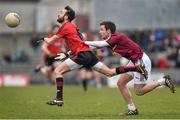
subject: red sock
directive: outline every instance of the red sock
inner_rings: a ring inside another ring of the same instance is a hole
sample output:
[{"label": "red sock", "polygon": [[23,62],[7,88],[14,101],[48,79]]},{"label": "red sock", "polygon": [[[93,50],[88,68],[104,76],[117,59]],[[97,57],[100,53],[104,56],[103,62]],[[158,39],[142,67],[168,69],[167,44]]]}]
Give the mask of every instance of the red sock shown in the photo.
[{"label": "red sock", "polygon": [[57,89],[56,98],[63,101],[63,84],[64,86],[63,78],[59,77],[61,78],[56,78],[56,83]]}]

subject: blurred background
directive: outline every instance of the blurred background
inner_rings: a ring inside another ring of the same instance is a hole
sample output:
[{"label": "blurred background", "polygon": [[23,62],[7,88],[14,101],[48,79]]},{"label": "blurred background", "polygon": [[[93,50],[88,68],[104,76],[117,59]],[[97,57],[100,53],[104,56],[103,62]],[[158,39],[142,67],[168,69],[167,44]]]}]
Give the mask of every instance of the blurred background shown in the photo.
[{"label": "blurred background", "polygon": [[[81,31],[86,33],[87,40],[96,40],[98,36],[99,23],[105,20],[109,20],[115,22],[118,31],[121,31],[125,33],[137,43],[141,46],[144,51],[148,54],[152,61],[152,77],[149,79],[155,80],[161,77],[165,74],[170,74],[177,85],[180,84],[180,80],[178,76],[180,73],[180,16],[180,0],[0,0],[0,86],[26,86],[32,84],[49,84],[48,80],[42,75],[34,72],[35,66],[43,62],[43,52],[41,49],[41,43],[35,42],[42,37],[48,36],[51,31],[53,25],[57,24],[56,20],[58,12],[67,5],[71,6],[76,12],[76,17],[75,22]],[[114,67],[120,65],[126,65],[128,61],[115,55],[107,48],[103,48],[95,51],[95,54],[106,64],[111,67]],[[90,85],[94,85],[100,88],[103,86],[116,87],[116,83],[117,77],[109,78],[95,73],[89,82]],[[21,18],[21,24],[16,28],[10,28],[6,26],[4,19],[5,15],[10,12],[15,12],[19,14]],[[81,77],[86,73],[75,71],[73,71],[65,75],[65,84],[75,84],[77,85],[81,83]],[[87,76],[92,76],[88,74]]]}]

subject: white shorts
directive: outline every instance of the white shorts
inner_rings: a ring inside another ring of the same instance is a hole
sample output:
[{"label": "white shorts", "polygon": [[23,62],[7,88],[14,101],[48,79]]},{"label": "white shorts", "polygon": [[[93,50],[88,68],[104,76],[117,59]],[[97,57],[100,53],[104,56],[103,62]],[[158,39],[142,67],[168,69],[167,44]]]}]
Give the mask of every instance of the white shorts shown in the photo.
[{"label": "white shorts", "polygon": [[[80,65],[73,61],[73,60],[69,58],[65,60],[66,63],[70,69],[71,70],[78,69],[84,66],[82,65]],[[98,63],[93,66],[92,67],[93,70],[99,71],[100,68],[101,70],[101,68],[103,64],[103,63],[99,61]]]},{"label": "white shorts", "polygon": [[[151,71],[151,62],[150,58],[145,54],[147,53],[143,53],[143,54],[142,58],[138,60],[135,64],[131,61],[130,60],[127,66],[130,66],[142,64],[145,65],[145,69],[147,70],[148,74],[148,79],[150,77]],[[134,79],[134,84],[146,84],[147,82],[147,81],[142,74],[141,74],[137,72],[128,72],[127,74],[131,75]]]}]

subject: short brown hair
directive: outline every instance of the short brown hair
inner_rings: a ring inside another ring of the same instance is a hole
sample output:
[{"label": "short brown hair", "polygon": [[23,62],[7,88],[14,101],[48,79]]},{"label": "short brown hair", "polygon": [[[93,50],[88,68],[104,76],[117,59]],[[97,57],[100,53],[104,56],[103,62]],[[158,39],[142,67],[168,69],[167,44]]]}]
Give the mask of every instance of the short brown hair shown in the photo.
[{"label": "short brown hair", "polygon": [[116,32],[116,26],[113,22],[109,21],[104,21],[100,23],[100,25],[104,25],[107,31],[109,28],[112,34]]}]

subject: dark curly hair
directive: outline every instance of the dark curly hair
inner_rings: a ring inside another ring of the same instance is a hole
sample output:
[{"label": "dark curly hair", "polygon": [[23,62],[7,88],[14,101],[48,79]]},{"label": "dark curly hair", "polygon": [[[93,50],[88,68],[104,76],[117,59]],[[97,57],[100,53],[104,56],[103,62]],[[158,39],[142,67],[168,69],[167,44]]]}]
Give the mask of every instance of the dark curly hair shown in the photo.
[{"label": "dark curly hair", "polygon": [[69,21],[72,21],[75,17],[75,11],[69,6],[65,6],[67,7],[63,8],[67,10],[66,14],[68,17]]}]

